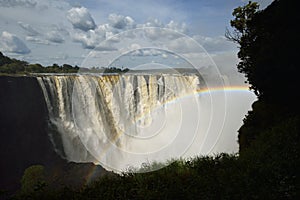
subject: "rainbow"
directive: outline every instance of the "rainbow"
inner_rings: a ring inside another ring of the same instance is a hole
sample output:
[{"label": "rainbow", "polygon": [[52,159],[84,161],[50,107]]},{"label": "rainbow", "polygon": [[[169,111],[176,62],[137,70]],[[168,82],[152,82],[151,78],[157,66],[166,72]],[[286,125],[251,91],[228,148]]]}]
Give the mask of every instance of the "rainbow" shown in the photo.
[{"label": "rainbow", "polygon": [[[235,93],[239,93],[244,92],[255,95],[254,94],[250,89],[250,86],[248,85],[238,85],[234,86],[224,86],[205,88],[201,88],[192,94],[184,95],[186,96],[180,98],[185,98],[192,95],[210,95],[210,94],[223,92],[230,93],[234,92]],[[95,175],[95,170],[97,167],[96,165],[92,167],[91,168],[90,170],[85,177],[86,183],[85,181],[85,185],[89,184],[93,179]],[[165,102],[165,104],[172,103],[179,99],[173,99],[170,101]]]},{"label": "rainbow", "polygon": [[184,98],[188,98],[192,96],[197,96],[209,95],[217,93],[223,93],[225,94],[230,92],[230,93],[234,92],[235,93],[239,93],[243,92],[251,94],[255,95],[254,94],[254,92],[250,90],[250,86],[248,85],[239,85],[235,86],[223,86],[211,87],[201,88],[191,93],[187,93],[187,94],[178,98],[169,99],[169,100],[163,103],[164,104],[174,103],[175,102],[180,99]]},{"label": "rainbow", "polygon": [[241,86],[221,86],[215,87],[203,88],[196,91],[200,94],[208,94],[214,92],[247,92],[254,93],[250,90],[250,86],[248,85],[245,85]]}]

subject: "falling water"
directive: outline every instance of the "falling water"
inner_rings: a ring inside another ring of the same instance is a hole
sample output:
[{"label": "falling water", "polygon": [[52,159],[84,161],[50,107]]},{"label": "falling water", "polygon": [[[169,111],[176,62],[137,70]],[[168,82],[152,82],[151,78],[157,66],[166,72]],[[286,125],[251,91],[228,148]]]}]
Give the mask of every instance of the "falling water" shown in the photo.
[{"label": "falling water", "polygon": [[[130,166],[139,167],[143,162],[160,161],[183,156],[196,138],[201,138],[197,144],[197,152],[204,144],[209,123],[205,122],[206,126],[199,127],[201,108],[203,112],[210,109],[211,101],[202,100],[205,105],[203,110],[199,104],[199,97],[197,93],[201,86],[198,76],[193,74],[183,75],[161,74],[157,75],[153,74],[144,75],[124,74],[122,75],[53,75],[37,77],[44,94],[45,99],[49,112],[50,130],[50,137],[57,152],[68,160],[78,162],[93,162],[101,165],[110,170],[121,171]],[[206,112],[205,119],[210,119],[210,113]]]}]

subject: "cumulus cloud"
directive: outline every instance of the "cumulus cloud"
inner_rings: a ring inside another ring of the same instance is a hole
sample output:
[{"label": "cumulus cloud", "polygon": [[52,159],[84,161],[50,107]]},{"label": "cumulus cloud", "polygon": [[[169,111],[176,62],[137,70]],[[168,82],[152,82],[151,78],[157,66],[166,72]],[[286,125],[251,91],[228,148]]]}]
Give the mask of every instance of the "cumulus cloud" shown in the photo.
[{"label": "cumulus cloud", "polygon": [[[78,42],[82,44],[83,48],[88,49],[93,49],[99,45],[100,45],[100,43],[109,38],[120,32],[121,30],[115,28],[110,24],[108,23],[97,26],[94,30],[82,31],[80,31],[80,30],[74,33],[73,32],[72,38],[73,36],[73,41]],[[118,38],[116,37],[114,37],[110,39],[110,42],[118,42]]]},{"label": "cumulus cloud", "polygon": [[39,35],[39,32],[33,28],[30,24],[27,24],[22,22],[18,22],[19,26],[26,31],[28,36],[35,36]]},{"label": "cumulus cloud", "polygon": [[185,23],[183,23],[181,24],[176,22],[172,20],[164,27],[180,32],[183,33],[187,32],[187,28]]},{"label": "cumulus cloud", "polygon": [[77,8],[73,8],[68,11],[67,14],[67,19],[70,21],[74,28],[79,29],[84,31],[88,31],[96,28],[96,25],[87,8],[83,7],[78,8],[77,6]]},{"label": "cumulus cloud", "polygon": [[63,43],[65,40],[63,36],[64,35],[69,35],[69,32],[63,28],[60,27],[56,25],[51,25],[50,27],[44,28],[45,30],[40,32],[38,31],[29,24],[21,22],[18,22],[19,26],[24,30],[25,30],[27,34],[26,39],[28,41],[33,42],[37,44],[51,44],[48,42],[59,43]]},{"label": "cumulus cloud", "polygon": [[[103,24],[96,27],[96,28],[85,31],[79,30],[75,31],[72,35],[73,41],[78,42],[82,44],[83,48],[88,49],[93,49],[97,46],[103,41],[109,38],[110,42],[119,42],[120,39],[115,35],[122,32],[122,37],[131,38],[133,39],[135,37],[135,33],[133,29],[138,28],[147,28],[144,31],[146,37],[151,40],[155,41],[166,42],[161,40],[161,38],[165,39],[170,41],[183,36],[181,33],[187,32],[186,25],[183,23],[178,23],[172,20],[169,23],[165,24],[160,21],[156,19],[151,19],[146,22],[142,24],[136,24],[134,19],[129,16],[118,15],[114,13],[108,15],[108,23]],[[133,31],[128,32],[128,30],[133,30]]]},{"label": "cumulus cloud", "polygon": [[109,15],[108,19],[112,27],[118,29],[127,29],[134,28],[135,26],[135,22],[132,18],[128,16],[118,15],[113,13]]},{"label": "cumulus cloud", "polygon": [[2,51],[4,51],[21,54],[26,54],[30,53],[30,49],[28,49],[28,48],[23,41],[16,36],[8,32],[4,31],[1,36],[0,39],[0,47]]},{"label": "cumulus cloud", "polygon": [[101,51],[115,51],[119,50],[115,47],[114,48],[111,42],[103,42],[105,43],[101,43],[101,44],[96,46],[94,50]]},{"label": "cumulus cloud", "polygon": [[68,36],[69,35],[69,31],[62,25],[53,25],[55,24],[51,25],[51,27],[49,27],[51,31],[55,31],[60,33],[61,35]]},{"label": "cumulus cloud", "polygon": [[26,41],[32,42],[38,44],[49,45],[50,44],[49,41],[39,38],[30,36],[27,36],[26,39]]},{"label": "cumulus cloud", "polygon": [[[143,28],[147,27],[144,31],[146,36],[151,40],[159,40],[162,38],[167,38],[168,40],[172,40],[183,36],[177,32],[186,32],[186,25],[184,24],[177,23],[171,20],[168,24],[164,24],[156,19],[149,19],[146,23],[142,24],[136,24],[134,19],[128,16],[118,15],[113,13],[108,16],[108,23],[102,24],[103,25],[98,25],[95,29],[91,30],[83,31],[79,30],[72,34],[73,41],[78,42],[82,44],[83,48],[88,49],[93,49],[97,46],[103,41],[109,38],[110,42],[119,42],[117,37],[111,37],[123,31],[122,38],[123,37],[131,38],[135,38],[134,31],[130,32],[123,32],[129,30],[136,28]],[[150,27],[159,27],[152,29],[148,27]]]},{"label": "cumulus cloud", "polygon": [[1,0],[0,3],[0,7],[24,7],[31,8],[36,6],[37,2],[34,0]]},{"label": "cumulus cloud", "polygon": [[134,50],[134,51],[130,53],[130,55],[135,56],[158,56],[160,55],[164,57],[165,56],[166,58],[166,54],[164,53],[165,52],[157,49],[138,49]]},{"label": "cumulus cloud", "polygon": [[47,40],[48,40],[55,43],[63,43],[64,41],[64,39],[58,31],[50,31],[49,34],[48,32],[46,36]]},{"label": "cumulus cloud", "polygon": [[183,37],[183,35],[173,30],[169,29],[166,29],[165,27],[163,28],[150,28],[144,29],[145,35],[147,38],[154,41],[154,40],[158,40],[161,41],[162,39],[166,39],[170,41],[171,41],[178,38]]},{"label": "cumulus cloud", "polygon": [[[187,29],[185,24],[183,23],[178,23],[172,20],[167,24],[162,23],[162,22],[157,19],[151,19],[146,22],[147,23],[137,25],[138,28],[148,28],[146,29],[145,30],[145,36],[152,40],[158,40],[162,38],[167,38],[170,40],[172,40],[182,36],[182,34],[187,32]],[[156,27],[152,29],[148,27]]]},{"label": "cumulus cloud", "polygon": [[140,27],[159,27],[163,28],[164,26],[164,25],[160,20],[156,19],[149,19],[146,23],[138,25]]},{"label": "cumulus cloud", "polygon": [[107,32],[106,26],[104,25],[105,26],[100,26],[96,29],[94,30],[90,30],[86,32],[77,32],[73,34],[73,40],[82,44],[83,48],[89,49],[93,49],[98,45],[104,40],[105,40]]},{"label": "cumulus cloud", "polygon": [[169,49],[175,52],[180,53],[195,53],[196,51],[198,54],[200,50],[202,53],[202,50],[195,41],[190,38],[186,37],[181,37],[174,40],[172,40],[166,45],[168,49]]}]

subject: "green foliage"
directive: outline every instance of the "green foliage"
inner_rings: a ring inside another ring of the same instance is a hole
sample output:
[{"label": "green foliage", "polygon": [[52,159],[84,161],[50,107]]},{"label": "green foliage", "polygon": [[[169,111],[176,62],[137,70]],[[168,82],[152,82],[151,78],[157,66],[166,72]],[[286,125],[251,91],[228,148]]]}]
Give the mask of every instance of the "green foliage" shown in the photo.
[{"label": "green foliage", "polygon": [[[294,199],[297,193],[296,184],[296,177],[299,160],[298,156],[299,112],[299,96],[295,92],[299,84],[296,71],[298,63],[294,58],[298,48],[295,44],[299,44],[299,30],[295,25],[299,19],[297,12],[297,8],[290,0],[277,0],[264,10],[253,14],[250,21],[245,22],[244,30],[247,30],[242,33],[239,25],[234,23],[230,24],[239,32],[241,37],[237,41],[240,45],[240,50],[238,54],[241,61],[238,65],[239,71],[244,73],[255,92],[259,95],[259,100],[252,105],[252,111],[249,111],[239,132],[240,156],[239,160],[247,166],[244,171],[244,175],[249,178],[247,186],[249,197],[257,199],[261,198],[266,199]],[[238,13],[242,13],[246,11],[239,8]],[[235,20],[238,20],[237,15]]]},{"label": "green foliage", "polygon": [[43,71],[44,70],[42,65],[38,64],[29,64],[26,68],[26,72],[35,73],[42,73]]},{"label": "green foliage", "polygon": [[130,69],[126,68],[121,67],[123,68],[110,67],[108,68],[104,68],[104,73],[124,73],[130,71],[128,70]]},{"label": "green foliage", "polygon": [[18,74],[39,73],[74,73],[78,72],[79,68],[78,66],[72,67],[71,65],[65,64],[62,66],[56,65],[58,64],[53,64],[52,66],[44,67],[42,65],[38,64],[28,64],[27,62],[9,58],[10,57],[4,56],[0,51],[0,73],[7,74]]},{"label": "green foliage", "polygon": [[276,104],[269,104],[262,100],[261,100],[254,102],[252,106],[252,110],[248,112],[248,114],[244,120],[243,119],[243,124],[241,128],[239,130],[239,136],[240,151],[242,151],[250,146],[253,141],[255,141],[260,134],[271,127],[279,123],[284,119],[288,118],[292,116],[290,111],[289,113],[287,109],[285,106],[281,106]]},{"label": "green foliage", "polygon": [[26,194],[27,193],[31,193],[35,191],[41,191],[46,185],[45,180],[44,167],[40,165],[33,165],[25,170],[24,173],[24,174],[21,180],[21,192]]},{"label": "green foliage", "polygon": [[228,39],[241,45],[250,42],[248,37],[249,37],[251,31],[248,25],[255,15],[257,13],[259,6],[257,2],[253,2],[249,1],[250,2],[246,5],[242,7],[235,8],[232,14],[235,18],[235,19],[230,21],[230,25],[235,28],[233,32],[231,33],[227,28],[225,35]]},{"label": "green foliage", "polygon": [[94,67],[90,69],[86,68],[80,68],[77,66],[74,67],[68,64],[64,64],[61,66],[57,65],[59,64],[54,64],[50,66],[45,67],[39,64],[28,64],[27,62],[9,58],[10,57],[4,56],[0,51],[0,74],[20,74],[41,73],[76,73],[80,70],[81,72],[90,73],[124,73],[129,71],[129,69],[127,68],[107,67],[109,68],[98,68]]},{"label": "green foliage", "polygon": [[[298,66],[297,56],[300,31],[296,25],[299,21],[298,8],[291,0],[277,0],[264,10],[257,11],[258,6],[257,3],[250,2],[243,7],[236,8],[233,13],[234,18],[231,22],[231,26],[235,29],[232,34],[227,31],[227,38],[236,41],[240,46],[240,50],[237,55],[241,60],[237,67],[239,71],[245,74],[249,83],[259,97],[267,101],[281,104],[284,100],[288,99],[291,106],[297,106],[299,99],[295,97],[293,93],[297,90],[299,83],[297,70]],[[279,94],[284,91],[284,95]]]},{"label": "green foliage", "polygon": [[[244,171],[249,180],[248,188],[249,188],[253,196],[263,197],[268,195],[267,199],[291,199],[295,198],[297,194],[296,181],[296,177],[300,161],[298,156],[299,148],[298,142],[299,140],[299,116],[297,117],[290,117],[266,129],[252,142],[250,147],[244,149],[239,158],[241,162],[248,168]],[[264,192],[268,190],[268,193]]]},{"label": "green foliage", "polygon": [[35,191],[30,193],[23,194],[23,196],[16,196],[16,199],[61,199],[65,198],[72,199],[199,199],[251,199],[294,199],[296,196],[296,171],[295,160],[299,160],[296,153],[298,147],[296,140],[299,129],[295,127],[299,122],[299,118],[291,118],[263,134],[253,144],[253,148],[248,148],[241,156],[225,154],[220,154],[213,156],[197,157],[193,159],[183,160],[175,160],[166,167],[159,170],[146,173],[135,173],[111,174],[104,176],[82,188],[48,188],[42,192]]},{"label": "green foliage", "polygon": [[10,58],[3,55],[1,51],[0,54],[0,66],[4,65],[5,64],[10,64],[12,61]]},{"label": "green foliage", "polygon": [[231,20],[231,24],[235,29],[235,34],[227,34],[227,37],[237,42],[240,46],[240,50],[237,55],[241,60],[238,66],[239,71],[245,74],[249,83],[259,97],[259,101],[253,104],[253,111],[250,111],[244,121],[244,125],[239,129],[239,138],[240,150],[249,147],[252,142],[261,134],[266,130],[283,120],[298,113],[300,98],[295,93],[298,89],[299,81],[297,71],[298,61],[295,59],[298,48],[295,44],[299,41],[299,30],[295,25],[300,19],[298,14],[296,8],[290,0],[279,0],[274,2],[263,11],[257,11],[257,4],[250,2],[243,7],[236,8],[233,13],[235,19]]},{"label": "green foliage", "polygon": [[9,59],[11,58],[4,56],[0,51],[0,73],[4,73],[13,74],[20,73],[24,72],[25,68],[28,63],[24,61],[20,61],[15,59]]}]

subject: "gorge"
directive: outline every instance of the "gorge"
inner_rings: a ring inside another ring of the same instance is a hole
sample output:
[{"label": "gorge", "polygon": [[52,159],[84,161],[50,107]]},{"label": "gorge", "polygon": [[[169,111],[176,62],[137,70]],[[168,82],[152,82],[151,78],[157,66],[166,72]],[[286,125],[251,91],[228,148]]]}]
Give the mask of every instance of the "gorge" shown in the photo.
[{"label": "gorge", "polygon": [[[27,76],[0,76],[1,90],[1,133],[3,138],[1,142],[1,156],[5,158],[2,162],[1,188],[16,188],[24,170],[32,165],[39,164],[46,166],[52,171],[58,170],[61,174],[65,173],[64,169],[68,168],[69,163],[87,163],[81,165],[81,179],[85,179],[92,169],[98,166],[97,171],[98,175],[104,172],[103,167],[109,171],[120,172],[138,168],[144,164],[155,162],[163,162],[175,158],[187,158],[201,154],[205,155],[220,152],[232,152],[237,151],[236,135],[232,134],[239,126],[245,113],[249,108],[253,94],[249,92],[247,87],[208,87],[201,76],[191,73],[169,74],[165,73],[141,74],[126,73],[101,75],[93,74],[42,74]],[[248,102],[241,104],[239,114],[233,113],[237,105],[232,99],[241,99],[246,97]],[[234,116],[233,121],[237,124],[228,123],[228,116]],[[78,170],[68,173],[75,178],[72,173],[78,174]]]}]

